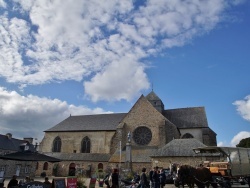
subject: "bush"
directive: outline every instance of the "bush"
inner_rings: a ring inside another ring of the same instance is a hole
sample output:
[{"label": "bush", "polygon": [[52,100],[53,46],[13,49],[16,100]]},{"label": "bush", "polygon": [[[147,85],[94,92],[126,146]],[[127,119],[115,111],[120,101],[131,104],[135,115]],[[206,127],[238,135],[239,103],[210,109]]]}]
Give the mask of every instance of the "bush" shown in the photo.
[{"label": "bush", "polygon": [[87,186],[85,184],[85,178],[82,176],[77,176],[77,187],[80,188],[87,188]]}]

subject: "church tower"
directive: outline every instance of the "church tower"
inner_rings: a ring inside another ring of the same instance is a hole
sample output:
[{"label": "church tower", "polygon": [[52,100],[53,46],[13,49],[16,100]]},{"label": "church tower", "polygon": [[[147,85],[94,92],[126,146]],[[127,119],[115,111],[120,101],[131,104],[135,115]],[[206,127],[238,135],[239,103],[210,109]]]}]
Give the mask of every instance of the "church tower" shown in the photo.
[{"label": "church tower", "polygon": [[148,100],[160,113],[163,113],[164,109],[164,105],[161,99],[155,94],[153,90],[146,96],[147,101]]}]

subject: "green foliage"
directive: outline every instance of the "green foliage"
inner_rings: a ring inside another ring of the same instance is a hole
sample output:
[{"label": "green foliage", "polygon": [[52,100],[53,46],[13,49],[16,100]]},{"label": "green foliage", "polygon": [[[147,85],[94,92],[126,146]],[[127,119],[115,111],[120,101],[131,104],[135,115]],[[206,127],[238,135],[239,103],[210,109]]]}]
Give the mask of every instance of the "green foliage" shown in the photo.
[{"label": "green foliage", "polygon": [[239,147],[250,148],[250,136],[249,138],[245,138],[240,141],[239,144],[236,145],[236,147]]},{"label": "green foliage", "polygon": [[87,186],[85,184],[85,177],[81,176],[77,176],[77,187],[80,188],[87,188]]}]

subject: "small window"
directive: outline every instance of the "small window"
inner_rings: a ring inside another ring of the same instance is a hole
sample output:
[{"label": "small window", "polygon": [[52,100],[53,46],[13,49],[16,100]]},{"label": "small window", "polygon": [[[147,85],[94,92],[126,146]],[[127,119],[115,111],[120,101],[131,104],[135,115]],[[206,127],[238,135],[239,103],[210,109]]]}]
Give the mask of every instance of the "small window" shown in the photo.
[{"label": "small window", "polygon": [[48,170],[48,162],[45,162],[43,166],[43,170]]},{"label": "small window", "polygon": [[183,139],[194,138],[192,134],[188,133],[185,133],[182,137]]},{"label": "small window", "polygon": [[29,166],[25,166],[24,170],[25,174],[29,173]]},{"label": "small window", "polygon": [[37,162],[36,165],[36,170],[38,170],[39,166],[39,162]]},{"label": "small window", "polygon": [[99,171],[103,170],[103,164],[101,163],[98,164],[98,169]]}]

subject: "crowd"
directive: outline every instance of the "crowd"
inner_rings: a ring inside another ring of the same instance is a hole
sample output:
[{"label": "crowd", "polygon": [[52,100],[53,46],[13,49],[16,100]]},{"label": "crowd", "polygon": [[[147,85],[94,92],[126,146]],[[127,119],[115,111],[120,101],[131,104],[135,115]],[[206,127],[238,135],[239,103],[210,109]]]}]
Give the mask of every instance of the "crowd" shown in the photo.
[{"label": "crowd", "polygon": [[[160,169],[156,166],[151,170],[150,171],[148,175],[146,173],[146,168],[142,168],[141,174],[138,175],[133,178],[135,179],[132,180],[130,188],[162,188],[165,186],[166,182],[166,175],[164,169]],[[112,173],[104,178],[104,181],[108,188],[119,188],[119,178],[118,171],[117,169],[113,169]],[[138,183],[138,185],[135,184]]]},{"label": "crowd", "polygon": [[[29,183],[35,180],[33,179],[28,176],[26,176],[24,180],[21,179],[18,183],[17,176],[15,175],[13,175],[7,186],[7,188],[18,188],[25,184]],[[45,177],[45,178],[43,183],[49,186],[46,187],[51,187],[51,182],[50,182],[48,177]]]}]

